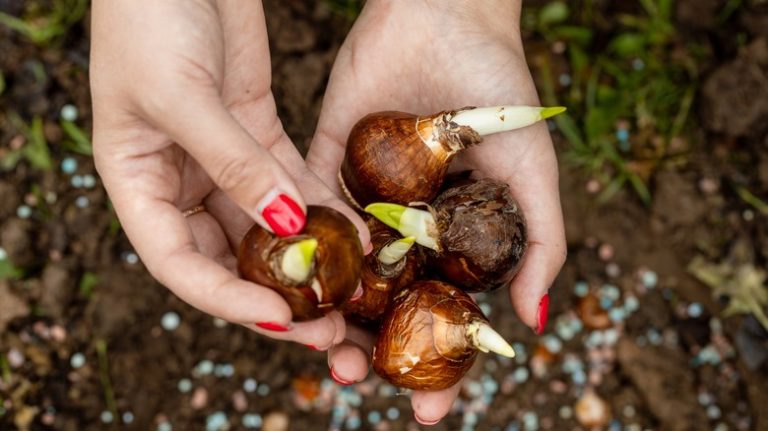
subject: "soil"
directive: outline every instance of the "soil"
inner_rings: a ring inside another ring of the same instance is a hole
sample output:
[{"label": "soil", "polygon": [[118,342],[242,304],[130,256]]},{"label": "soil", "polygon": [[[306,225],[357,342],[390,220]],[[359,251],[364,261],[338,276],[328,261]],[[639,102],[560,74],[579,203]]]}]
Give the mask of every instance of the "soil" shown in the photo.
[{"label": "soil", "polygon": [[[646,207],[628,191],[601,205],[585,186],[590,179],[562,162],[561,186],[570,257],[552,289],[550,327],[545,337],[536,337],[517,320],[503,292],[478,297],[490,310],[491,320],[507,339],[517,340],[518,358],[512,362],[483,354],[472,369],[454,411],[432,430],[586,429],[581,402],[592,389],[609,407],[605,429],[724,430],[768,430],[768,335],[755,318],[744,314],[722,315],[728,305],[738,304],[748,283],[759,278],[768,258],[768,211],[744,200],[743,187],[756,196],[768,197],[768,93],[765,25],[768,15],[764,2],[748,1],[728,23],[749,42],[735,48],[730,33],[718,28],[716,12],[724,1],[685,1],[675,7],[680,30],[704,41],[713,57],[702,66],[703,86],[695,101],[690,150],[682,162],[664,164],[651,178],[653,203]],[[78,108],[78,125],[90,131],[91,116],[87,77],[89,28],[87,16],[58,43],[42,48],[0,25],[0,67],[7,85],[0,101],[0,159],[25,142],[23,131],[13,119],[41,118],[55,168],[41,171],[22,160],[14,169],[0,172],[0,246],[24,275],[0,282],[0,429],[40,430],[151,429],[233,429],[312,430],[345,429],[416,429],[407,397],[374,378],[347,390],[330,383],[325,355],[294,344],[277,342],[207,316],[180,301],[150,277],[115,222],[97,177],[95,187],[74,187],[74,176],[96,175],[91,158],[67,151],[58,115],[66,103]],[[311,140],[332,61],[351,23],[319,2],[285,2],[265,1],[270,34],[275,98],[286,130],[303,153]],[[697,277],[705,272],[736,281],[735,288],[714,290]],[[0,0],[0,11],[17,15],[24,10],[24,1]],[[76,173],[66,173],[58,168],[66,157],[77,160]],[[175,312],[181,323],[171,331],[160,324],[174,317]],[[568,144],[555,132],[557,149],[564,152]],[[624,309],[625,318],[616,319],[613,309]],[[227,426],[214,427],[223,416]]]}]

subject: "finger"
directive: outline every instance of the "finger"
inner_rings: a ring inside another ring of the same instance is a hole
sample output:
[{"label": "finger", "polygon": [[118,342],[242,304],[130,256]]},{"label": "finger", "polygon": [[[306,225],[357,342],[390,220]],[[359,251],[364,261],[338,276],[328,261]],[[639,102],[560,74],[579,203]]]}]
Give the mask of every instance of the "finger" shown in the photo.
[{"label": "finger", "polygon": [[427,426],[437,424],[450,410],[460,391],[462,382],[461,381],[449,388],[443,390],[427,392],[425,391],[415,391],[412,395],[411,402],[414,413],[414,418],[421,424]]},{"label": "finger", "polygon": [[369,367],[369,360],[374,342],[374,338],[372,334],[353,325],[348,325],[347,328],[346,340],[340,344],[333,346],[328,353],[328,364],[332,378],[339,384],[347,385],[364,380],[368,373]]},{"label": "finger", "polygon": [[[566,244],[563,219],[559,196],[557,161],[546,126],[542,124],[521,131],[512,138],[504,140],[503,145],[516,145],[523,142],[530,143],[535,150],[527,151],[513,160],[487,162],[488,174],[492,177],[503,179],[510,185],[511,193],[519,203],[526,220],[528,240],[528,248],[522,268],[510,284],[510,297],[515,310],[521,320],[538,333],[543,332],[548,318],[549,299],[548,290],[565,262],[566,252]],[[487,142],[490,147],[497,142]]]},{"label": "finger", "polygon": [[285,332],[271,331],[254,324],[245,325],[250,329],[275,339],[295,342],[306,346],[314,350],[323,351],[327,350],[333,346],[338,340],[343,340],[345,329],[343,325],[339,325],[339,319],[343,322],[343,318],[335,311],[321,318],[310,321],[302,322],[294,322],[290,330]]},{"label": "finger", "polygon": [[159,127],[165,131],[188,152],[195,158],[216,184],[223,191],[247,214],[264,228],[280,236],[294,235],[302,229],[306,221],[306,206],[297,188],[288,174],[267,149],[255,141],[222,104],[215,89],[203,86],[183,96],[172,91],[158,97],[175,99],[177,108],[171,111],[154,112],[152,118],[156,119]]}]

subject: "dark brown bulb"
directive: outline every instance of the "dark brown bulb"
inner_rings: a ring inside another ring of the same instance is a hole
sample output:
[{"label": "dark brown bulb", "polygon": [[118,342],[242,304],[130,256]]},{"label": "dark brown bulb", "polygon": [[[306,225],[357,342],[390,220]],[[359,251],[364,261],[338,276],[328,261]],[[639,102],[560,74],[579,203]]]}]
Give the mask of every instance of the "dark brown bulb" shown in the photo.
[{"label": "dark brown bulb", "polygon": [[480,142],[482,138],[470,127],[458,125],[450,120],[455,111],[443,112],[430,116],[419,117],[415,115],[401,112],[388,111],[368,115],[360,120],[351,130],[339,175],[340,184],[350,201],[360,209],[373,202],[388,202],[406,205],[412,202],[429,202],[437,195],[447,171],[449,162],[458,151]]},{"label": "dark brown bulb", "polygon": [[[243,278],[275,290],[287,301],[293,313],[293,321],[304,321],[318,318],[339,307],[352,296],[359,282],[363,259],[363,252],[355,226],[344,215],[333,209],[326,207],[309,205],[307,209],[307,222],[301,234],[291,237],[278,237],[256,224],[250,229],[241,242],[238,254],[238,271]],[[288,246],[309,238],[317,239],[317,243],[311,268],[305,280],[298,282],[285,274],[281,264]]]},{"label": "dark brown bulb", "polygon": [[418,281],[405,288],[395,298],[385,316],[377,342],[373,351],[372,363],[374,372],[395,386],[417,390],[438,390],[447,388],[458,382],[474,363],[478,349],[473,341],[472,332],[479,324],[487,324],[487,320],[479,308],[466,293],[447,283],[436,281]]},{"label": "dark brown bulb", "polygon": [[346,302],[342,308],[342,313],[353,320],[365,324],[375,323],[379,321],[390,304],[393,297],[404,287],[410,284],[419,276],[421,268],[421,256],[417,251],[416,247],[411,248],[403,258],[392,264],[383,263],[379,258],[380,251],[385,247],[402,238],[399,234],[371,216],[366,223],[371,234],[372,252],[365,256],[361,277],[362,297]]},{"label": "dark brown bulb", "polygon": [[427,250],[428,263],[441,277],[469,292],[489,291],[509,283],[520,269],[527,247],[527,238],[525,218],[518,204],[512,197],[506,183],[490,179],[473,180],[461,179],[456,185],[445,190],[436,198],[432,206],[435,211],[440,250]]}]

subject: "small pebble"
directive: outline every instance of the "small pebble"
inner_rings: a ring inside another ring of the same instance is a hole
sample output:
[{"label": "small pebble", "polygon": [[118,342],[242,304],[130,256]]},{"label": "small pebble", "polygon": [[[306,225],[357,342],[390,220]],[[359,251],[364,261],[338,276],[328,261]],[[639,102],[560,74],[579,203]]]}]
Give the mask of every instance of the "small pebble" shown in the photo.
[{"label": "small pebble", "polygon": [[754,218],[754,213],[753,211],[749,209],[745,209],[742,214],[742,218],[746,221],[752,221]]},{"label": "small pebble", "polygon": [[524,430],[529,431],[534,431],[538,430],[539,426],[538,415],[534,412],[530,412],[530,411],[523,414],[522,419]]},{"label": "small pebble", "polygon": [[625,427],[625,431],[642,431],[642,427],[639,424],[633,423],[634,424],[630,424]]},{"label": "small pebble", "polygon": [[137,254],[133,252],[130,252],[126,253],[124,258],[127,263],[133,265],[137,263],[138,263],[139,259]]},{"label": "small pebble", "polygon": [[617,329],[613,328],[609,328],[604,331],[604,344],[610,346],[611,346],[615,345],[618,341],[619,337],[619,333]]},{"label": "small pebble", "polygon": [[609,317],[612,322],[617,323],[622,322],[625,320],[627,313],[625,309],[623,308],[611,308],[608,312]]},{"label": "small pebble", "polygon": [[198,410],[203,408],[207,405],[208,397],[208,390],[202,387],[197,387],[194,391],[190,400],[190,405],[193,409]]},{"label": "small pebble", "polygon": [[645,270],[641,272],[641,282],[645,287],[650,289],[656,287],[658,282],[658,278],[657,274],[653,271],[649,270]]},{"label": "small pebble", "polygon": [[53,325],[50,329],[50,333],[51,337],[54,341],[61,342],[65,341],[67,336],[67,331],[61,326],[57,324]]},{"label": "small pebble", "polygon": [[577,402],[574,409],[577,420],[583,426],[587,428],[599,428],[605,426],[610,419],[610,407],[606,402],[591,389],[587,389]]},{"label": "small pebble", "polygon": [[601,297],[599,301],[600,305],[600,307],[604,310],[610,310],[613,306],[613,301],[611,298],[607,297]]},{"label": "small pebble", "polygon": [[529,379],[530,374],[529,370],[525,367],[519,367],[514,371],[513,375],[514,381],[518,383],[519,384],[521,384],[525,382]]},{"label": "small pebble", "polygon": [[703,312],[703,308],[702,305],[696,302],[692,302],[694,303],[689,304],[686,311],[687,311],[688,316],[693,318],[697,318],[701,316]]},{"label": "small pebble", "polygon": [[229,429],[229,422],[227,416],[224,412],[218,411],[207,416],[206,421],[206,431],[223,431]]},{"label": "small pebble", "polygon": [[256,391],[258,395],[263,396],[267,396],[270,392],[270,388],[268,384],[264,383],[262,383],[262,384],[258,386],[257,391]]},{"label": "small pebble", "polygon": [[558,80],[561,86],[565,87],[570,86],[571,82],[572,82],[571,77],[569,74],[564,73],[560,75],[559,74]]},{"label": "small pebble", "polygon": [[578,386],[583,386],[587,381],[587,376],[585,372],[581,370],[578,370],[573,373],[571,377],[574,384]]},{"label": "small pebble", "polygon": [[388,419],[393,421],[399,418],[400,414],[400,412],[398,408],[394,407],[391,407],[387,409],[386,415]]},{"label": "small pebble", "polygon": [[65,121],[72,122],[76,121],[78,117],[78,109],[74,105],[70,104],[66,104],[61,107],[60,114],[61,119]]},{"label": "small pebble", "polygon": [[644,69],[645,68],[645,64],[643,60],[639,58],[635,58],[632,62],[632,64],[633,68],[637,71],[640,71]]},{"label": "small pebble", "polygon": [[248,393],[252,393],[256,391],[257,389],[258,384],[256,380],[252,378],[248,378],[244,380],[243,385],[243,390]]},{"label": "small pebble", "polygon": [[713,194],[717,192],[719,188],[719,182],[711,178],[704,177],[700,180],[698,184],[701,191],[707,194]]},{"label": "small pebble", "polygon": [[621,274],[621,270],[619,266],[619,265],[614,262],[612,262],[607,264],[605,270],[608,277],[612,278],[616,278],[620,276]]},{"label": "small pebble", "polygon": [[628,418],[633,418],[636,414],[636,410],[634,406],[630,405],[626,405],[622,410],[623,415]]},{"label": "small pebble", "polygon": [[478,418],[476,413],[471,411],[467,411],[463,416],[463,423],[469,425],[473,426],[477,424],[478,420]]},{"label": "small pebble", "polygon": [[62,160],[60,167],[61,171],[65,174],[70,175],[76,172],[78,165],[77,160],[71,157],[67,157]]},{"label": "small pebble", "polygon": [[231,377],[234,373],[234,366],[231,364],[217,364],[214,369],[214,375],[218,377]]},{"label": "small pebble", "polygon": [[161,326],[167,331],[172,331],[176,330],[179,326],[181,321],[180,316],[175,312],[171,311],[164,314],[161,319]]},{"label": "small pebble", "polygon": [[11,348],[8,352],[6,356],[9,364],[11,368],[19,368],[24,364],[25,360],[25,356],[21,351],[16,348]]},{"label": "small pebble", "polygon": [[90,174],[87,174],[83,176],[83,187],[90,189],[90,188],[94,188],[96,184],[96,180],[94,176]]},{"label": "small pebble", "polygon": [[75,188],[82,188],[84,184],[83,176],[79,175],[73,175],[71,179],[70,180],[70,184]]},{"label": "small pebble", "polygon": [[491,378],[484,380],[482,384],[484,392],[488,394],[496,394],[499,388],[499,384],[498,383],[495,379]]},{"label": "small pebble", "polygon": [[195,367],[193,371],[193,375],[198,376],[203,376],[208,375],[212,373],[214,369],[214,363],[209,360],[201,360]]},{"label": "small pebble", "polygon": [[627,312],[631,313],[639,309],[639,300],[634,296],[627,296],[624,300],[624,307]]},{"label": "small pebble", "polygon": [[548,335],[543,338],[543,343],[547,350],[553,354],[558,354],[562,349],[563,344],[561,340],[554,335]]},{"label": "small pebble", "polygon": [[381,421],[381,413],[375,410],[368,412],[367,418],[368,422],[375,425]]},{"label": "small pebble", "polygon": [[346,425],[347,429],[355,430],[360,428],[362,422],[360,418],[361,417],[354,415],[356,416],[349,416],[346,421]]},{"label": "small pebble", "polygon": [[86,361],[84,354],[78,352],[78,353],[73,354],[70,359],[70,364],[72,368],[77,369],[81,368],[85,363]]},{"label": "small pebble", "polygon": [[29,206],[25,205],[20,205],[17,209],[16,213],[19,218],[23,218],[24,219],[29,218],[32,214],[32,210]]},{"label": "small pebble", "polygon": [[714,431],[728,431],[729,428],[728,427],[726,423],[720,422],[715,426]]},{"label": "small pebble", "polygon": [[707,392],[700,392],[698,395],[698,401],[701,406],[706,406],[710,405],[714,401],[712,395]]},{"label": "small pebble", "polygon": [[227,326],[228,324],[228,322],[226,320],[216,317],[213,318],[213,323],[214,327],[219,328],[223,328]]},{"label": "small pebble", "polygon": [[122,418],[122,422],[125,424],[130,424],[134,421],[135,417],[133,413],[129,411],[127,411],[123,413]]},{"label": "small pebble", "polygon": [[492,358],[490,358],[486,360],[484,364],[484,368],[487,372],[492,373],[498,370],[498,363]]},{"label": "small pebble", "polygon": [[240,412],[244,412],[248,406],[248,402],[247,398],[245,394],[242,390],[236,390],[232,395],[232,403],[236,411]]},{"label": "small pebble", "polygon": [[571,418],[573,415],[573,411],[571,407],[569,406],[563,406],[559,409],[558,413],[561,418],[566,420]]},{"label": "small pebble", "polygon": [[242,423],[245,428],[254,429],[260,428],[262,425],[262,418],[260,414],[256,413],[248,413],[243,415],[242,419]]},{"label": "small pebble", "polygon": [[1,247],[0,248],[0,261],[7,259],[7,253],[5,249]]},{"label": "small pebble", "polygon": [[190,392],[193,386],[193,385],[190,379],[186,378],[182,378],[177,384],[177,389],[182,393],[186,393]]},{"label": "small pebble", "polygon": [[86,196],[82,196],[82,195],[77,197],[75,201],[75,205],[79,208],[85,208],[89,206],[90,205],[90,201],[88,197]]},{"label": "small pebble", "polygon": [[598,193],[601,189],[602,188],[601,184],[598,180],[592,179],[586,182],[585,189],[589,194],[594,194]]},{"label": "small pebble", "polygon": [[169,421],[164,421],[160,423],[159,423],[156,429],[156,431],[172,431],[172,426]]},{"label": "small pebble", "polygon": [[706,412],[709,419],[715,420],[720,418],[722,413],[720,408],[716,405],[713,404],[708,407],[707,408]]},{"label": "small pebble", "polygon": [[[514,342],[512,345],[514,350],[516,354],[515,359],[518,364],[524,363],[528,360],[527,353],[525,344],[518,342]],[[503,360],[504,357],[501,357],[500,360]]]},{"label": "small pebble", "polygon": [[616,137],[619,141],[623,142],[627,142],[629,139],[629,131],[626,129],[621,128],[616,130]]},{"label": "small pebble", "polygon": [[478,304],[480,309],[486,317],[490,317],[492,310],[492,308],[490,304],[485,302],[481,302],[483,303]]},{"label": "small pebble", "polygon": [[611,260],[614,256],[614,249],[612,245],[605,243],[598,248],[598,255],[601,260],[606,261],[606,262]]},{"label": "small pebble", "polygon": [[112,422],[114,418],[113,414],[109,411],[104,410],[106,411],[102,411],[100,415],[100,419],[103,423],[107,424],[112,423]]}]

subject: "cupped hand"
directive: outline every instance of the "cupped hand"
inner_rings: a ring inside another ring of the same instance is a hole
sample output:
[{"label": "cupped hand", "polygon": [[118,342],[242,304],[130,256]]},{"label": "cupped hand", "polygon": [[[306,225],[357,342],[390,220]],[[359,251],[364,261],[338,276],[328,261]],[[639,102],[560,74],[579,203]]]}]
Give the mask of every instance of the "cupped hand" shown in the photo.
[{"label": "cupped hand", "polygon": [[[306,203],[328,205],[345,213],[358,227],[363,245],[368,244],[368,233],[363,222],[310,172],[282,128],[270,88],[271,73],[265,21],[261,1],[233,2],[206,0],[124,0],[93,3],[91,78],[94,113],[94,152],[96,165],[126,233],[152,275],[193,307],[275,338],[292,340],[324,349],[344,339],[345,325],[338,312],[312,322],[294,323],[287,303],[275,291],[237,278],[234,249],[254,221],[279,235],[295,234],[305,225]],[[206,210],[184,217],[183,211],[203,204]]]},{"label": "cupped hand", "polygon": [[[518,105],[538,105],[539,101],[524,55],[519,31],[520,1],[480,1],[457,0],[409,2],[370,0],[349,34],[336,59],[324,101],[318,127],[307,160],[310,167],[339,194],[337,175],[349,131],[356,121],[368,113],[385,110],[398,110],[422,115],[469,106]],[[549,299],[548,289],[564,263],[566,251],[562,214],[559,200],[557,162],[546,124],[541,123],[521,130],[486,137],[483,143],[459,154],[452,167],[476,170],[482,175],[506,181],[522,208],[528,224],[529,247],[523,267],[511,284],[509,292],[513,306],[522,321],[539,334],[545,326]],[[347,331],[347,341],[329,351],[329,366],[337,379],[348,382],[361,381],[367,374],[372,335],[351,326]],[[459,390],[458,385],[443,391],[414,393],[412,399],[415,416],[423,424],[436,423],[448,412]]]}]

